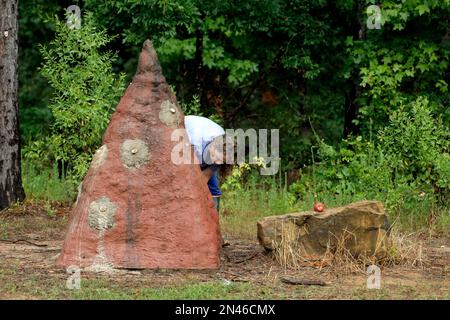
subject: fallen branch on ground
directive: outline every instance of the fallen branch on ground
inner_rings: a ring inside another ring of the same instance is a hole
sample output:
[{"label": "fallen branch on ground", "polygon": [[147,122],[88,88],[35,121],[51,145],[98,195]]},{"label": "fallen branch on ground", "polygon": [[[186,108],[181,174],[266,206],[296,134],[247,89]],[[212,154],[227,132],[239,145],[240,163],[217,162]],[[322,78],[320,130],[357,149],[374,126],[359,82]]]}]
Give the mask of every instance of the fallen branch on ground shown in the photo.
[{"label": "fallen branch on ground", "polygon": [[325,286],[328,284],[327,283],[321,280],[315,280],[307,279],[297,278],[286,276],[280,278],[281,282],[289,284],[298,285],[312,285]]},{"label": "fallen branch on ground", "polygon": [[49,245],[45,244],[41,244],[35,243],[25,239],[21,239],[11,240],[0,239],[0,242],[14,243],[13,244],[20,242],[24,242],[34,246],[41,247],[46,247]]}]

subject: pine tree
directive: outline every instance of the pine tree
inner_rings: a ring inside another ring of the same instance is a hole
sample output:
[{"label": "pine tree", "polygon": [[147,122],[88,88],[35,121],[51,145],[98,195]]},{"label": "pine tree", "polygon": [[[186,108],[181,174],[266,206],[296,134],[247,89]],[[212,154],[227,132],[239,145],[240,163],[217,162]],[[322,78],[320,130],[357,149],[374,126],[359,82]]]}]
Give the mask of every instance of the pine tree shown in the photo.
[{"label": "pine tree", "polygon": [[18,15],[18,0],[0,0],[0,110],[0,209],[8,207],[13,203],[24,199],[25,195],[22,185],[21,176],[21,163],[18,106],[18,25],[17,17]]}]

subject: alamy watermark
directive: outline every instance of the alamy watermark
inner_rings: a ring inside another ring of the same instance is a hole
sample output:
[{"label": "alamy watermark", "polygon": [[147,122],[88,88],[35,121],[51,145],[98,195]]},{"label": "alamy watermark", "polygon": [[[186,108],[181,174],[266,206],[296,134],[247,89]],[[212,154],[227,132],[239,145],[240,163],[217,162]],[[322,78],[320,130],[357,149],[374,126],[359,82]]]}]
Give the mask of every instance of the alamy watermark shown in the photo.
[{"label": "alamy watermark", "polygon": [[371,6],[367,7],[366,12],[368,16],[366,21],[366,25],[368,29],[381,29],[382,16],[380,7],[377,5],[369,5]]},{"label": "alamy watermark", "polygon": [[[191,144],[185,129],[177,129],[172,132],[171,140],[176,143],[171,152],[171,162],[177,165],[184,164],[200,164],[203,162],[210,164],[218,163],[222,164],[240,164],[245,162],[258,165],[263,164],[260,168],[260,175],[274,175],[278,172],[280,164],[279,151],[279,129],[258,129],[248,129],[245,131],[242,129],[225,129],[225,136],[220,136],[214,139],[214,143],[219,146],[223,146],[223,151],[219,151],[213,162],[210,157],[205,157],[206,148],[204,142],[197,145],[193,143],[195,153],[191,153]],[[269,131],[270,133],[270,153],[269,150]]]},{"label": "alamy watermark", "polygon": [[374,265],[370,265],[367,269],[367,276],[368,274],[367,283],[367,289],[381,289],[381,270],[378,266]]},{"label": "alamy watermark", "polygon": [[77,290],[81,288],[81,270],[78,266],[72,265],[67,268],[66,271],[70,275],[66,281],[66,288],[72,290]]},{"label": "alamy watermark", "polygon": [[79,6],[75,5],[71,5],[66,9],[67,15],[67,19],[66,24],[68,28],[72,30],[75,29],[80,29],[81,27],[81,10]]}]

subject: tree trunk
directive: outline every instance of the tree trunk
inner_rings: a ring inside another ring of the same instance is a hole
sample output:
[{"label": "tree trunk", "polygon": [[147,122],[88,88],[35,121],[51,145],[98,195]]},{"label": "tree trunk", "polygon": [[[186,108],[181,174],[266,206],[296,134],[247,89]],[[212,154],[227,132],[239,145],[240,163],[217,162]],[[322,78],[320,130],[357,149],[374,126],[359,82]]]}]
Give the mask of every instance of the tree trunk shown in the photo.
[{"label": "tree trunk", "polygon": [[[357,101],[360,95],[359,83],[351,81],[350,88],[351,86],[350,92],[347,93],[345,99],[344,129],[343,134],[344,138],[348,138],[351,135],[355,135],[359,134],[360,130],[359,126],[354,123],[354,120],[358,118],[358,114],[359,108]],[[359,80],[359,75],[354,76]]]},{"label": "tree trunk", "polygon": [[21,174],[20,141],[19,132],[18,105],[18,67],[17,63],[18,53],[18,0],[0,0],[0,210],[9,206],[13,203],[24,199],[25,195],[22,185]]},{"label": "tree trunk", "polygon": [[[360,127],[353,122],[358,118],[359,112],[359,106],[357,100],[361,97],[360,77],[359,72],[354,71],[351,78],[350,83],[350,89],[345,98],[344,130],[343,131],[344,139],[351,135],[356,135],[360,133]],[[358,14],[357,17],[357,34],[353,34],[360,40],[365,40],[366,36],[366,26],[365,15]],[[363,6],[360,2],[358,4],[357,12],[359,13],[363,12]]]}]

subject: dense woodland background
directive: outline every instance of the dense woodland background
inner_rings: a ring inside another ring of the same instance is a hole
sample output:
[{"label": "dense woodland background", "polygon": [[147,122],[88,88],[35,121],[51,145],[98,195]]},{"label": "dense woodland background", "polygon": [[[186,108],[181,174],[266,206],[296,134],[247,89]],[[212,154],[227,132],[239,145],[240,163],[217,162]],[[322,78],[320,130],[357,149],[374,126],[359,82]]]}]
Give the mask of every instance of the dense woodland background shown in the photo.
[{"label": "dense woodland background", "polygon": [[[318,199],[329,205],[337,205],[361,199],[379,199],[385,202],[391,215],[415,225],[447,224],[450,220],[450,146],[449,69],[450,37],[449,32],[450,0],[386,0],[374,1],[340,0],[209,0],[138,0],[88,1],[21,0],[19,4],[19,71],[20,125],[22,144],[24,187],[28,196],[72,202],[78,183],[82,180],[94,151],[100,146],[102,134],[119,99],[135,71],[139,51],[144,40],[150,38],[156,47],[166,77],[186,113],[208,116],[228,128],[280,128],[281,173],[276,177],[259,177],[255,166],[243,165],[236,167],[228,178],[222,181],[225,194],[224,210],[229,213],[244,204],[272,214],[297,209]],[[74,3],[82,9],[82,29],[69,29],[66,25],[66,8]],[[381,10],[380,29],[372,29],[375,12],[366,9],[375,3]]]}]

